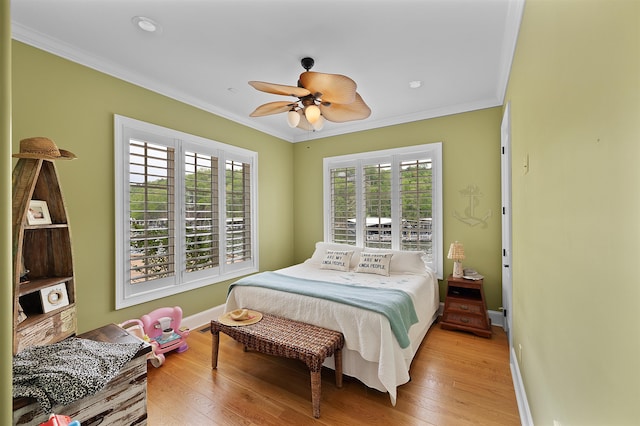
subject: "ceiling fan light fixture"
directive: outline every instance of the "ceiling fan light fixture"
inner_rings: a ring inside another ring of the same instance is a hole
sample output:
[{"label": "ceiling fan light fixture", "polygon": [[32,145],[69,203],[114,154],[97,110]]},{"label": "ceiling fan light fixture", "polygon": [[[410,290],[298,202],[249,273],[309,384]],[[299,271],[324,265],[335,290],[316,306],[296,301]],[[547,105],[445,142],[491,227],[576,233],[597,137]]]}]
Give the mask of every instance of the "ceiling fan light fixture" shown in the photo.
[{"label": "ceiling fan light fixture", "polygon": [[309,122],[313,125],[316,121],[318,121],[321,115],[321,112],[318,106],[314,105],[310,105],[305,108],[305,116]]},{"label": "ceiling fan light fixture", "polygon": [[295,109],[291,109],[287,114],[287,122],[289,126],[289,127],[293,128],[297,127],[300,121],[300,114]]},{"label": "ceiling fan light fixture", "polygon": [[317,120],[313,123],[311,123],[312,128],[313,126],[314,131],[319,131],[323,129],[325,123],[325,119],[320,115]]}]

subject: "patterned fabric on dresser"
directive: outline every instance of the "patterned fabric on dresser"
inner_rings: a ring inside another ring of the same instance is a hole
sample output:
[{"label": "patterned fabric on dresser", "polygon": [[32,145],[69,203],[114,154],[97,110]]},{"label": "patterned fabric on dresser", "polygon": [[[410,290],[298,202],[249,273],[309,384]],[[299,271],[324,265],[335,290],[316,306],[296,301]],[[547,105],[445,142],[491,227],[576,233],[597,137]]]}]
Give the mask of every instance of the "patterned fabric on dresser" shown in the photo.
[{"label": "patterned fabric on dresser", "polygon": [[100,342],[79,338],[70,338],[60,342],[48,345],[29,347],[15,355],[13,361],[13,398],[30,397],[37,399],[45,413],[49,412],[56,404],[65,405],[96,393],[106,386],[109,381],[118,374],[122,366],[131,360],[144,344],[141,340],[139,343],[112,343]]}]

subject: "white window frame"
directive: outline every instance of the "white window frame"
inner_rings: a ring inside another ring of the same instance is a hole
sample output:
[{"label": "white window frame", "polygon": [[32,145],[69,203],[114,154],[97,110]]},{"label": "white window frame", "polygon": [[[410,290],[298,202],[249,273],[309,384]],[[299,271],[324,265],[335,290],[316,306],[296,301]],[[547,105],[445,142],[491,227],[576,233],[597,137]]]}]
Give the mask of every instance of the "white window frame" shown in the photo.
[{"label": "white window frame", "polygon": [[[258,162],[257,153],[252,151],[119,115],[114,115],[115,177],[115,250],[116,254],[115,307],[119,309],[158,299],[249,274],[259,271],[258,246],[257,166]],[[175,148],[175,199],[174,244],[176,256],[174,276],[134,285],[130,283],[130,260],[129,147],[130,138],[138,138],[159,145]],[[186,151],[196,152],[217,157],[219,162],[218,172],[220,260],[219,266],[206,270],[187,273],[184,263],[185,238],[184,155]],[[251,256],[247,260],[231,264],[226,264],[226,226],[225,167],[226,161],[236,161],[250,164],[250,184]]]},{"label": "white window frame", "polygon": [[[391,249],[400,250],[400,232],[399,219],[400,213],[398,165],[403,161],[431,158],[433,174],[432,179],[432,261],[429,265],[436,274],[438,279],[443,279],[443,220],[442,175],[442,142],[436,142],[427,144],[384,150],[367,152],[324,158],[323,163],[323,193],[324,225],[324,241],[331,242],[332,215],[331,200],[331,169],[347,167],[355,167],[357,184],[356,190],[356,222],[364,223],[365,210],[362,200],[363,167],[367,165],[386,163],[392,163],[392,233],[393,237]],[[365,238],[364,229],[356,229],[356,246],[363,247]]]}]

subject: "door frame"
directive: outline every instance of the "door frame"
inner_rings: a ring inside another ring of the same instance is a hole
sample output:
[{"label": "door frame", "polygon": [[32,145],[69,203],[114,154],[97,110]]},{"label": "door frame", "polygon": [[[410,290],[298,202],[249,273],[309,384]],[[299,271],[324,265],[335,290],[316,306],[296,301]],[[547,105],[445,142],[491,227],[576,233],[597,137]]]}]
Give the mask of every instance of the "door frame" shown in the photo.
[{"label": "door frame", "polygon": [[510,101],[505,105],[501,126],[501,177],[502,223],[502,306],[504,317],[504,329],[508,335],[509,343],[509,347],[510,351],[512,347],[512,321],[513,317],[512,292],[513,288],[512,277],[513,264],[512,253],[512,178],[511,139],[511,114]]}]

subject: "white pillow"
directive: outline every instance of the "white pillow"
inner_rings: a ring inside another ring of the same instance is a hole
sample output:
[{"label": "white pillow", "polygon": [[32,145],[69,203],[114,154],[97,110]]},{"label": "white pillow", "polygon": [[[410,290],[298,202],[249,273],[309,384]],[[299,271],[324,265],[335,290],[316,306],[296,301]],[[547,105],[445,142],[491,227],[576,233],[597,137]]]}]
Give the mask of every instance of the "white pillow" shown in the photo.
[{"label": "white pillow", "polygon": [[396,250],[370,248],[366,250],[376,253],[390,253],[393,255],[390,263],[390,272],[399,273],[424,274],[428,271],[423,258],[426,254],[422,251]]},{"label": "white pillow", "polygon": [[316,242],[316,248],[311,258],[307,259],[304,263],[314,264],[320,266],[325,257],[326,251],[331,250],[353,251],[355,253],[351,258],[350,265],[350,269],[354,269],[357,265],[358,258],[357,254],[361,252],[362,248],[347,244],[340,243],[322,242]]},{"label": "white pillow", "polygon": [[389,276],[390,268],[389,268],[392,256],[392,253],[382,253],[362,252],[356,268],[355,272],[360,273],[369,273],[387,276]]},{"label": "white pillow", "polygon": [[321,263],[320,268],[323,269],[327,269],[343,271],[349,271],[350,261],[353,255],[354,251],[336,250],[326,250],[325,256]]}]

